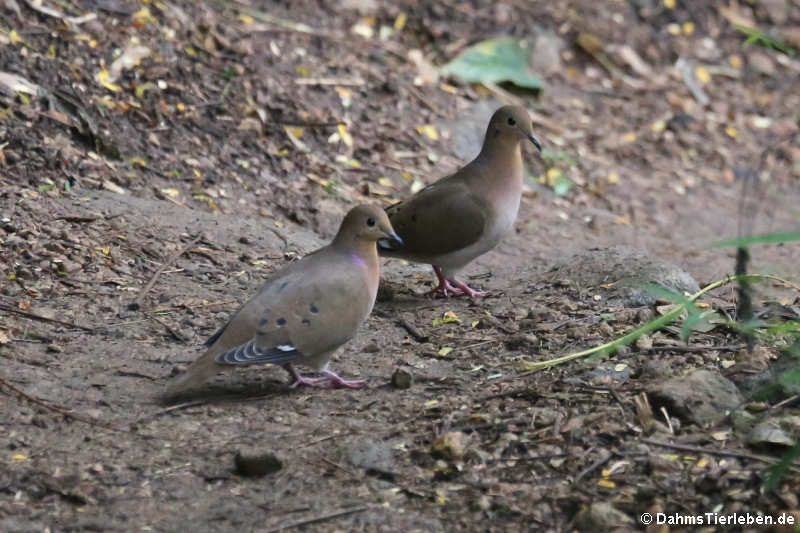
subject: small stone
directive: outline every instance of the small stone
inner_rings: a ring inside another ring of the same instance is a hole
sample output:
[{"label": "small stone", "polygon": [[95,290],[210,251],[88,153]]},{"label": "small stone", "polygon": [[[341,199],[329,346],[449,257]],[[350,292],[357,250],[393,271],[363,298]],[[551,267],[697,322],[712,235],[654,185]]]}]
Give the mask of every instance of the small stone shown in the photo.
[{"label": "small stone", "polygon": [[718,373],[703,369],[693,371],[688,375],[676,377],[655,384],[649,391],[650,402],[655,412],[660,406],[665,406],[669,411],[684,419],[702,426],[709,426],[717,423],[742,404],[744,400],[743,396],[732,382]]},{"label": "small stone", "polygon": [[234,457],[235,472],[239,475],[247,477],[261,477],[278,471],[283,468],[283,464],[281,460],[271,452],[267,451],[249,450],[243,451],[239,450]]},{"label": "small stone", "polygon": [[636,348],[640,351],[645,352],[651,350],[653,347],[653,343],[652,338],[648,335],[643,335],[637,339],[635,343]]},{"label": "small stone", "polygon": [[433,443],[431,449],[431,454],[436,457],[451,461],[463,458],[466,452],[466,445],[469,438],[465,433],[458,431],[450,431],[436,438]]},{"label": "small stone", "polygon": [[376,353],[380,352],[380,348],[378,344],[374,341],[369,343],[362,348],[362,352],[367,353]]},{"label": "small stone", "polygon": [[482,494],[478,499],[473,502],[473,505],[476,510],[483,511],[488,511],[491,507],[491,500],[486,494]]},{"label": "small stone", "polygon": [[404,369],[400,368],[396,368],[392,375],[391,380],[392,386],[397,389],[409,389],[413,382],[413,378],[412,374],[408,371]]},{"label": "small stone", "polygon": [[574,520],[575,525],[579,531],[610,531],[616,528],[631,526],[635,523],[630,517],[607,502],[595,502],[590,506],[579,511]]},{"label": "small stone", "polygon": [[46,351],[52,353],[61,353],[63,352],[63,348],[57,344],[51,343],[46,346]]},{"label": "small stone", "polygon": [[395,295],[395,292],[393,287],[382,280],[381,279],[378,289],[376,299],[379,302],[385,302],[393,300]]},{"label": "small stone", "polygon": [[526,348],[531,348],[538,347],[539,343],[539,339],[536,335],[528,333],[519,333],[508,338],[505,342],[507,348],[511,350]]}]

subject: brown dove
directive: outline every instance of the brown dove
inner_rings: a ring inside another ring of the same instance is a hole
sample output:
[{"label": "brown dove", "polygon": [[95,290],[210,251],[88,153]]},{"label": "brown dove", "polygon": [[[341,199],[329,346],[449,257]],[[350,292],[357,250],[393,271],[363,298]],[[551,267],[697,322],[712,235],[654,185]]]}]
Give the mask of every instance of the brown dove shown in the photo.
[{"label": "brown dove", "polygon": [[[262,286],[258,293],[241,306],[227,323],[205,343],[208,348],[182,375],[176,377],[168,388],[168,394],[175,395],[202,384],[219,372],[245,365],[272,364],[283,366],[294,379],[292,386],[326,386],[356,388],[364,386],[364,381],[343,379],[327,368],[328,362],[335,351],[354,336],[357,329],[370,313],[376,298],[380,270],[376,242],[382,238],[399,243],[400,239],[395,233],[385,212],[377,206],[361,205],[352,209],[345,217],[334,240],[328,245],[281,269]],[[324,374],[317,378],[304,377],[294,368],[297,363]]]},{"label": "brown dove", "polygon": [[402,243],[383,239],[378,242],[380,255],[431,264],[438,279],[438,286],[430,292],[444,296],[484,296],[485,292],[474,290],[456,278],[457,273],[472,260],[494,248],[512,229],[519,209],[523,180],[522,141],[529,139],[540,152],[541,144],[533,134],[531,120],[525,108],[515,106],[504,106],[495,111],[489,123],[481,151],[474,160],[453,174],[437,181],[405,200],[387,207],[386,211],[393,226],[402,239]]}]

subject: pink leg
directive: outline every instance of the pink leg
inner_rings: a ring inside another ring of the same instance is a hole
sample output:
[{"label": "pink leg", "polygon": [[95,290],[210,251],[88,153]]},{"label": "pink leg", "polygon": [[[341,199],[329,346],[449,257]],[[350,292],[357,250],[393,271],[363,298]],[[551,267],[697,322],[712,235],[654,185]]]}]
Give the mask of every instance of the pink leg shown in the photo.
[{"label": "pink leg", "polygon": [[365,381],[361,380],[346,380],[326,368],[321,372],[325,375],[318,377],[305,377],[298,373],[296,369],[290,363],[283,366],[293,377],[294,381],[289,388],[295,388],[301,386],[315,387],[348,388],[356,389],[365,387]]},{"label": "pink leg", "polygon": [[456,297],[466,295],[472,298],[479,296],[485,296],[488,292],[475,290],[471,288],[462,282],[456,279],[448,280],[438,266],[432,265],[438,280],[438,286],[425,294],[434,297],[441,296],[445,298],[452,296]]}]

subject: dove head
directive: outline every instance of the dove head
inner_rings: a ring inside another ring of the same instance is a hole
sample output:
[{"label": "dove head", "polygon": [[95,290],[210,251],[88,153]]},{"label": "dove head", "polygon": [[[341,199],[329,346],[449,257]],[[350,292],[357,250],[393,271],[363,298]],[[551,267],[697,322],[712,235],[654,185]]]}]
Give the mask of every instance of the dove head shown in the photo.
[{"label": "dove head", "polygon": [[369,245],[374,247],[376,242],[381,239],[385,239],[402,243],[401,239],[395,232],[384,210],[376,206],[362,204],[350,210],[345,217],[341,225],[334,242],[344,245],[357,246]]},{"label": "dove head", "polygon": [[528,140],[533,143],[536,148],[541,152],[541,144],[537,138],[533,135],[533,130],[531,118],[526,110],[519,106],[503,106],[494,113],[490,121],[487,131],[485,145],[492,143],[500,142],[505,143],[510,141],[516,144],[523,140]]}]

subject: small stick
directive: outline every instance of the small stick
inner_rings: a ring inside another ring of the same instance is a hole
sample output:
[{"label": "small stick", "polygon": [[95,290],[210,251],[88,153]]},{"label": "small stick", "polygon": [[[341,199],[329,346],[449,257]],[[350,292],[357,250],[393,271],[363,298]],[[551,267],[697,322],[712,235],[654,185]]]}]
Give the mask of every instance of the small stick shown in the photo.
[{"label": "small stick", "polygon": [[95,333],[96,329],[68,322],[50,318],[21,310],[4,303],[0,303],[0,310],[2,310],[20,315],[32,319],[60,325],[71,328],[78,329],[91,333]]},{"label": "small stick", "polygon": [[364,80],[360,78],[295,78],[295,84],[300,85],[316,85],[325,86],[329,85],[348,86],[361,86],[365,84]]},{"label": "small stick", "polygon": [[185,246],[180,249],[157,269],[145,287],[140,292],[134,303],[140,306],[144,296],[148,293],[164,270],[174,262],[182,255],[198,242],[199,242],[202,236],[198,236]]},{"label": "small stick", "polygon": [[369,505],[347,510],[343,510],[312,518],[301,520],[278,526],[272,528],[264,531],[264,533],[276,533],[282,531],[325,521],[352,514],[363,512],[370,509]]},{"label": "small stick", "polygon": [[[743,452],[737,452],[729,450],[722,450],[708,449],[701,447],[667,442],[646,438],[641,440],[642,442],[653,445],[701,454],[704,453],[714,455],[754,460],[768,464],[776,464],[778,461],[772,458]],[[792,469],[796,471],[798,469]]]},{"label": "small stick", "polygon": [[[576,484],[584,477],[591,472],[595,470],[604,464],[609,461],[613,454],[611,452],[605,451],[601,457],[589,466],[584,469],[577,475],[573,481],[574,484]],[[584,454],[587,456],[591,449]]]},{"label": "small stick", "polygon": [[147,316],[164,327],[174,339],[185,344],[188,344],[188,340],[184,336],[174,329],[168,324],[160,319],[154,314],[148,314]]},{"label": "small stick", "polygon": [[397,323],[406,330],[412,338],[419,342],[424,343],[429,341],[429,337],[420,332],[406,317],[401,316]]},{"label": "small stick", "polygon": [[74,412],[65,408],[53,405],[43,400],[28,394],[13,385],[4,378],[0,377],[0,391],[5,387],[7,395],[9,391],[45,409],[81,422],[115,432],[136,434],[136,433],[113,425],[98,421],[94,419]]}]

